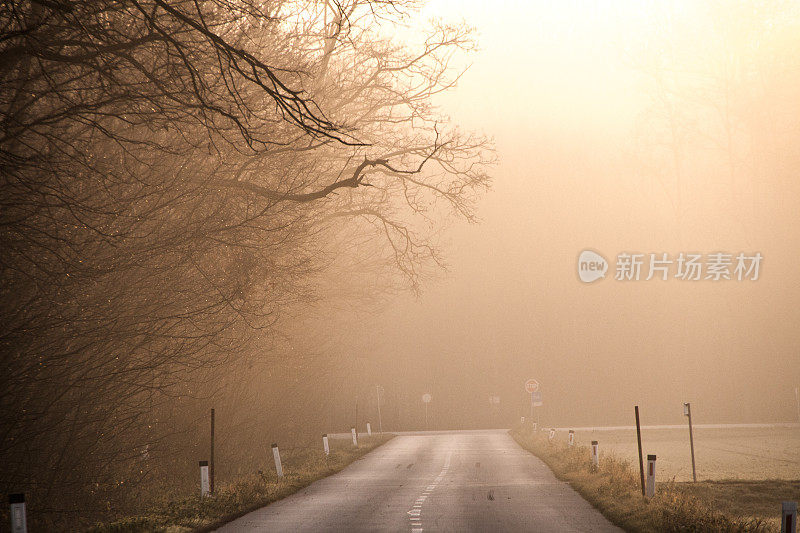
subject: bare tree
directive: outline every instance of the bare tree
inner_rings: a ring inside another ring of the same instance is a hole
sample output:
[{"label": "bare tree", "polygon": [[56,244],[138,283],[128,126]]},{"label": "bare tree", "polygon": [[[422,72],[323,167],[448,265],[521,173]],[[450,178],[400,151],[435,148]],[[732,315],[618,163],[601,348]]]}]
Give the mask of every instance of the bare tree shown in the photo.
[{"label": "bare tree", "polygon": [[[325,293],[322,274],[357,265],[376,279],[389,263],[415,288],[424,265],[441,261],[423,228],[440,224],[439,203],[472,220],[475,196],[489,184],[486,169],[493,156],[487,140],[458,132],[431,106],[431,97],[456,83],[447,66],[453,52],[471,47],[468,29],[435,25],[420,50],[408,50],[373,29],[376,23],[408,20],[404,4],[396,2],[327,3],[319,10],[312,4],[284,2],[176,1],[81,2],[32,0],[0,6],[0,248],[0,290],[2,365],[0,376],[0,460],[4,465],[0,487],[25,491],[44,502],[66,493],[63,505],[95,506],[126,489],[120,484],[144,444],[156,445],[197,418],[225,379],[246,368],[248,356],[268,348],[277,326],[306,302]],[[170,420],[176,399],[200,398],[182,408],[184,420]],[[365,250],[378,251],[379,262],[359,262]],[[366,284],[362,277],[348,277],[348,283]]]}]

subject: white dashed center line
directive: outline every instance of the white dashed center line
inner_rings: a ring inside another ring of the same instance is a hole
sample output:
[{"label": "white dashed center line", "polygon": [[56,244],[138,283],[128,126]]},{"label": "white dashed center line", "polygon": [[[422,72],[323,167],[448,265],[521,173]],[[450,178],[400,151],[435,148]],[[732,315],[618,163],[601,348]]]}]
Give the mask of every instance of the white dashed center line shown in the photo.
[{"label": "white dashed center line", "polygon": [[430,494],[444,478],[448,471],[451,459],[452,451],[447,454],[443,468],[439,475],[434,480],[434,482],[427,486],[421,495],[416,499],[414,504],[408,512],[411,529],[411,533],[421,533],[423,529],[421,522],[422,507],[427,498]]}]

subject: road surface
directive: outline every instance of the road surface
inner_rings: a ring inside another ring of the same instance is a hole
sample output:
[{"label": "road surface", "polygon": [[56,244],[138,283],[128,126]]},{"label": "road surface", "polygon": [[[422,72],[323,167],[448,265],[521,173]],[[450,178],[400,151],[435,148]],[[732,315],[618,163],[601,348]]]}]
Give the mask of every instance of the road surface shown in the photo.
[{"label": "road surface", "polygon": [[505,431],[413,433],[403,434],[358,460],[336,475],[320,480],[290,496],[244,516],[222,527],[219,532],[288,531],[461,531],[620,532],[566,484],[559,481],[539,459],[520,448]]}]

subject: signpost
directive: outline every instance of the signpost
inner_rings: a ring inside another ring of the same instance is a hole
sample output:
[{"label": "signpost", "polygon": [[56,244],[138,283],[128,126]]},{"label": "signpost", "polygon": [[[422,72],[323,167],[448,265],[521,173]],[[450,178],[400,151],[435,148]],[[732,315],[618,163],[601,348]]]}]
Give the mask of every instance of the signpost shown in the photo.
[{"label": "signpost", "polygon": [[425,405],[425,428],[427,431],[428,427],[428,405],[431,401],[432,398],[430,393],[426,393],[422,395],[422,400]]},{"label": "signpost", "polygon": [[[531,417],[532,421],[534,417],[534,408],[542,406],[542,395],[540,390],[540,386],[539,382],[535,379],[531,378],[525,382],[525,391],[531,394]],[[538,426],[538,416],[536,419]]]}]

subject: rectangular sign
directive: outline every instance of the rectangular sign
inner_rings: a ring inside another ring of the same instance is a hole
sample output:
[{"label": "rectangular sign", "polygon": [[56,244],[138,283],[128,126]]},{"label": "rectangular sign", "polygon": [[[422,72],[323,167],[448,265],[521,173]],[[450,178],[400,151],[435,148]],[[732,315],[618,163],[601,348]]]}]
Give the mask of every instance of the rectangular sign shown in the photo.
[{"label": "rectangular sign", "polygon": [[543,405],[542,400],[542,393],[541,391],[537,391],[532,393],[532,402],[535,407],[541,406]]}]

